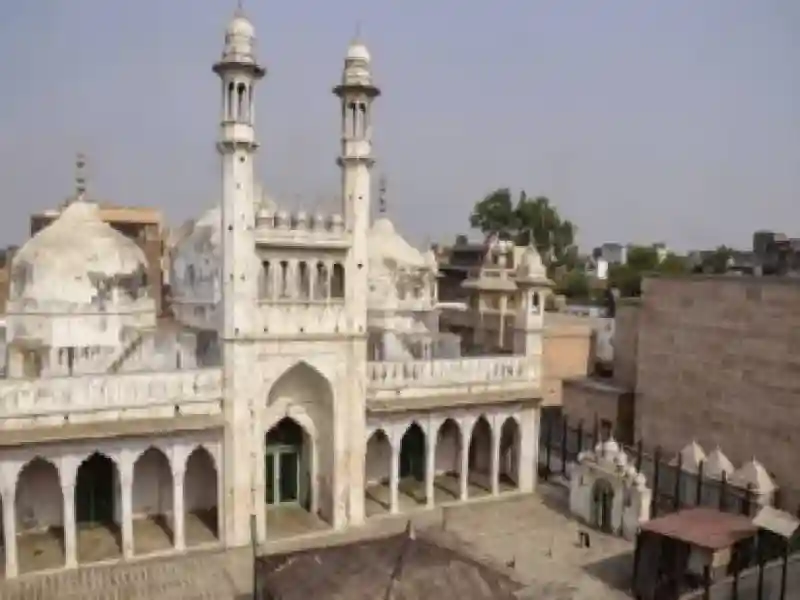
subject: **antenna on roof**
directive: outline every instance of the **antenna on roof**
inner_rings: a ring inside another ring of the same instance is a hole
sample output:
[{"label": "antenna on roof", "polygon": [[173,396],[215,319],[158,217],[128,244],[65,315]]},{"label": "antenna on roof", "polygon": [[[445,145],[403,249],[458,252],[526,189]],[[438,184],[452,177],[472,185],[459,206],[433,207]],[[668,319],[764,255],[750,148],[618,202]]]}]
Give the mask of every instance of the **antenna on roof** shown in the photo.
[{"label": "antenna on roof", "polygon": [[386,194],[388,182],[386,175],[381,175],[379,181],[379,214],[384,215],[387,211],[387,205]]}]

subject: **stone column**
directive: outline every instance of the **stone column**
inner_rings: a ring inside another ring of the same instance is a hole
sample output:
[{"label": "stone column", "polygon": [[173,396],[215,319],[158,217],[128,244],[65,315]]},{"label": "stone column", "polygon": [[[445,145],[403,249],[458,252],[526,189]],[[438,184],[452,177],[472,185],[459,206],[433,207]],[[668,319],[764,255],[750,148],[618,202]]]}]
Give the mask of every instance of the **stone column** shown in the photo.
[{"label": "stone column", "polygon": [[15,515],[15,494],[13,489],[9,490],[4,490],[3,499],[3,510],[2,512],[4,537],[5,557],[6,562],[5,575],[7,579],[13,578],[18,575],[17,550],[16,520]]},{"label": "stone column", "polygon": [[399,484],[399,457],[400,451],[399,444],[393,444],[391,451],[390,480],[390,514],[397,514],[399,510],[399,492],[398,488]]},{"label": "stone column", "polygon": [[75,489],[74,484],[62,485],[63,505],[63,518],[65,553],[65,566],[68,568],[76,568],[78,565],[77,542],[77,530],[75,508]]},{"label": "stone column", "polygon": [[465,432],[461,432],[460,453],[459,492],[459,500],[464,501],[468,500],[469,466],[469,435]]},{"label": "stone column", "polygon": [[520,424],[519,441],[520,447],[518,451],[519,462],[518,471],[518,489],[523,492],[534,492],[538,469],[539,433],[539,424],[538,419],[539,407],[523,409],[520,413]]},{"label": "stone column", "polygon": [[127,559],[134,557],[134,540],[133,521],[132,498],[132,487],[133,479],[132,474],[125,473],[120,476],[121,488],[121,496],[122,512],[121,516],[122,542],[122,553],[124,558]]},{"label": "stone column", "polygon": [[434,486],[436,473],[436,431],[434,431],[427,436],[426,451],[425,487],[426,489],[426,508],[433,508],[435,504],[434,500],[435,488]]},{"label": "stone column", "polygon": [[172,473],[173,481],[173,522],[174,546],[176,550],[181,551],[185,550],[186,546],[185,537],[185,519],[184,496],[184,488],[185,472],[180,471],[176,471]]},{"label": "stone column", "polygon": [[491,458],[490,467],[491,489],[492,495],[499,495],[500,463],[500,450],[501,432],[495,430],[495,427],[492,428],[491,445]]}]

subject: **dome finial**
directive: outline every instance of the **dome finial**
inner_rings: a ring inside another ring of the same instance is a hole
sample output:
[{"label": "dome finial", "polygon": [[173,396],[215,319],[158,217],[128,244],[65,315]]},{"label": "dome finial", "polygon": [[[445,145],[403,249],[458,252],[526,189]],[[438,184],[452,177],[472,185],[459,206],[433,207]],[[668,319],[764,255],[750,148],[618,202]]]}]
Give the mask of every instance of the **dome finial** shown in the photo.
[{"label": "dome finial", "polygon": [[385,215],[387,211],[387,203],[386,194],[388,181],[386,175],[381,175],[379,181],[379,214]]},{"label": "dome finial", "polygon": [[85,200],[87,188],[86,163],[86,155],[81,152],[76,153],[75,166],[75,194],[73,198],[67,201],[67,206],[76,200],[81,202]]}]

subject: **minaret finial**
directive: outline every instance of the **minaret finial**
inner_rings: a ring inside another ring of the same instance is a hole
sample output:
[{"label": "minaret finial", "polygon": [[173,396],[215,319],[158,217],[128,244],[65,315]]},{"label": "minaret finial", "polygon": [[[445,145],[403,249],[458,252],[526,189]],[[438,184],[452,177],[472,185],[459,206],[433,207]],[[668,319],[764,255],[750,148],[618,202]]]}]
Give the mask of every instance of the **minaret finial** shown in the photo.
[{"label": "minaret finial", "polygon": [[381,175],[379,181],[379,214],[385,215],[387,211],[387,202],[386,198],[387,184],[387,178],[385,175]]},{"label": "minaret finial", "polygon": [[362,33],[362,24],[360,19],[356,21],[355,28],[354,42],[359,42],[361,41]]},{"label": "minaret finial", "polygon": [[237,0],[237,4],[236,13],[238,15],[242,15],[244,11],[243,6],[243,0]]},{"label": "minaret finial", "polygon": [[82,201],[85,199],[87,185],[86,172],[86,155],[80,152],[76,154],[75,171],[75,200]]}]

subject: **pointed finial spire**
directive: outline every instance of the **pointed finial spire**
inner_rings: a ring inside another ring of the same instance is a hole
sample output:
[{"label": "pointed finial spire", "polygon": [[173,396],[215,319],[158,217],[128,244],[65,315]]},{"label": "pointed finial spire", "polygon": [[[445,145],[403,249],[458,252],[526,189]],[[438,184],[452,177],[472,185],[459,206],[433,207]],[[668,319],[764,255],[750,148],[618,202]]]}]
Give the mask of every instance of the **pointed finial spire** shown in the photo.
[{"label": "pointed finial spire", "polygon": [[243,5],[243,0],[237,0],[237,6],[236,11],[235,11],[237,16],[242,16],[244,12]]},{"label": "pointed finial spire", "polygon": [[86,174],[86,155],[80,152],[76,154],[75,171],[75,199],[81,201],[85,199],[87,185]]},{"label": "pointed finial spire", "polygon": [[360,42],[362,37],[362,24],[360,19],[356,21],[355,28],[355,32],[353,40],[355,42]]},{"label": "pointed finial spire", "polygon": [[386,194],[388,181],[386,175],[381,175],[379,182],[379,214],[384,215],[387,211],[387,205]]}]

